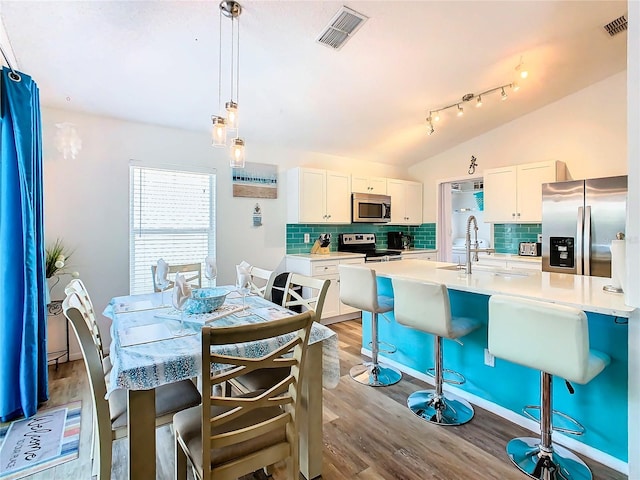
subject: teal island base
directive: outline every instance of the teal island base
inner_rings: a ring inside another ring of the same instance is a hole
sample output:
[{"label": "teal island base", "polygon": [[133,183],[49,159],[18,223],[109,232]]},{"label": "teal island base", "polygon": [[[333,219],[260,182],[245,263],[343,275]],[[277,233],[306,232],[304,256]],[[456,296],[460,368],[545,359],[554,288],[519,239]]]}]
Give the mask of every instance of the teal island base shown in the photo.
[{"label": "teal island base", "polygon": [[[588,312],[590,347],[611,356],[611,364],[587,385],[571,384],[576,393],[571,394],[563,379],[554,377],[552,405],[554,409],[576,419],[587,431],[579,437],[554,432],[554,441],[626,474],[628,467],[627,397],[628,359],[628,330],[627,319]],[[445,385],[445,389],[461,396],[474,404],[491,411],[533,431],[535,436],[540,433],[538,425],[522,414],[524,405],[540,405],[540,375],[538,371],[496,358],[493,366],[485,365],[485,350],[487,346],[488,302],[490,296],[449,289],[452,315],[478,318],[484,326],[461,339],[463,345],[447,339],[443,341],[444,368],[455,370],[466,376],[466,383],[456,387]],[[391,312],[379,316],[379,340],[396,345],[397,351],[391,355],[380,354],[380,359],[417,378],[433,383],[426,373],[433,365],[434,336],[397,324]],[[371,315],[363,311],[362,329],[363,339],[363,352],[370,354],[371,328]],[[378,277],[379,294],[393,296],[393,289],[389,278]],[[553,424],[561,427],[574,428],[558,415],[554,415]]]}]

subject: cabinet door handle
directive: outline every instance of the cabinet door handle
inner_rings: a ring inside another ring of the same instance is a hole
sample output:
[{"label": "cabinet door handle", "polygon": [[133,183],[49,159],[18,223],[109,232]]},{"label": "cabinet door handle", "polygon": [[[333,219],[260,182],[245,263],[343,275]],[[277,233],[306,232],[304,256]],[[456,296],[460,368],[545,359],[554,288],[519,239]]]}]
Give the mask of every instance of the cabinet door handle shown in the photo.
[{"label": "cabinet door handle", "polygon": [[517,213],[517,217],[520,217],[522,215],[519,213]]},{"label": "cabinet door handle", "polygon": [[515,213],[512,213],[512,218],[515,218]]}]

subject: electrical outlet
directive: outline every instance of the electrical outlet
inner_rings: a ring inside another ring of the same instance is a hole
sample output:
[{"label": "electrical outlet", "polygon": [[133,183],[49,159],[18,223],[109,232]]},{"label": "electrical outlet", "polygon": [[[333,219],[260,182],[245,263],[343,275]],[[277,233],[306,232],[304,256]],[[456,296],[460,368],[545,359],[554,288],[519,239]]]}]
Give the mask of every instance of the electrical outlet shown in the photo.
[{"label": "electrical outlet", "polygon": [[541,243],[542,241],[542,234],[540,233],[541,234],[537,234],[537,242]]},{"label": "electrical outlet", "polygon": [[490,353],[488,349],[484,348],[484,364],[488,366],[493,367],[495,366],[495,357]]},{"label": "electrical outlet", "polygon": [[304,243],[306,244],[310,243],[310,234],[308,233],[304,233]]}]

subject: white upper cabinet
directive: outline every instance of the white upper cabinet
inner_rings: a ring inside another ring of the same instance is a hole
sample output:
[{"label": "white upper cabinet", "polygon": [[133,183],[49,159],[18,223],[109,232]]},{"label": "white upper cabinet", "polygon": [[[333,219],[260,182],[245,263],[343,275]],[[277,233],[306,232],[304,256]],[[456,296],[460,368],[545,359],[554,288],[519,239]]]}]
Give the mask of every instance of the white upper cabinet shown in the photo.
[{"label": "white upper cabinet", "polygon": [[381,177],[373,177],[358,175],[351,175],[351,186],[352,192],[365,193],[378,194],[387,195],[387,178]]},{"label": "white upper cabinet", "polygon": [[565,180],[566,170],[563,162],[555,161],[547,161],[485,170],[483,175],[484,187],[484,221],[490,223],[542,223],[542,194],[541,185],[545,183]]},{"label": "white upper cabinet", "polygon": [[349,174],[318,169],[308,168],[295,168],[287,172],[287,223],[351,223],[351,178]]},{"label": "white upper cabinet", "polygon": [[422,223],[422,212],[423,210],[422,197],[423,188],[421,183],[395,179],[387,179],[387,193],[391,198],[391,220],[390,224],[397,224],[418,225]]}]

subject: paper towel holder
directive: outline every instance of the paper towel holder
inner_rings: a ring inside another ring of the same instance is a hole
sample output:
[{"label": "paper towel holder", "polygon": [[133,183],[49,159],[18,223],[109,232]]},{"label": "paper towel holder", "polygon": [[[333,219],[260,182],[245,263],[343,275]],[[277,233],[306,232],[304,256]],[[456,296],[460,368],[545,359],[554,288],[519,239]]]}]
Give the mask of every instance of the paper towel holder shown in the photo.
[{"label": "paper towel holder", "polygon": [[[624,293],[623,289],[614,285],[605,285],[604,287],[603,285],[603,290],[608,292],[615,293]],[[622,232],[618,232],[616,235],[616,239],[619,240],[624,240],[625,236],[626,235]]]}]

